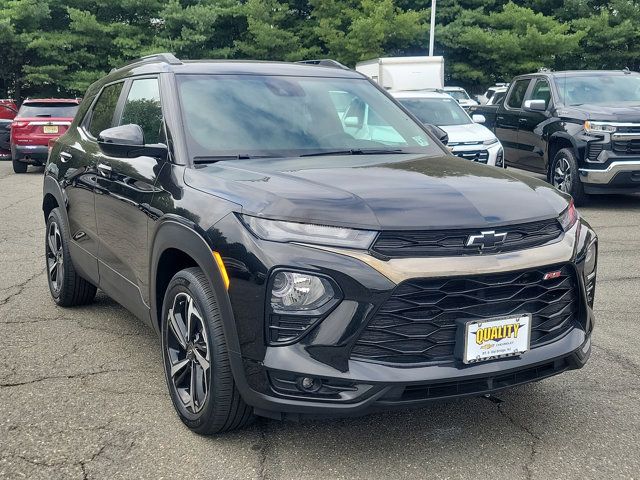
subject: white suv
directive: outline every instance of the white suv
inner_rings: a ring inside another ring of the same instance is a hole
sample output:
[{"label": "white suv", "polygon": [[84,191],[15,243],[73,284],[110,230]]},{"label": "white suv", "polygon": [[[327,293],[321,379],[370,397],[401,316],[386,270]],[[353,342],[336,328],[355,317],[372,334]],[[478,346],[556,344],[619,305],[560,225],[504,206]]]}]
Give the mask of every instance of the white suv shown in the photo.
[{"label": "white suv", "polygon": [[448,94],[430,91],[390,91],[392,95],[421,121],[426,124],[436,125],[448,134],[448,145],[454,154],[460,157],[493,166],[504,167],[504,153],[502,145],[492,131],[480,124],[486,120],[483,115],[474,115],[472,119],[460,105]]}]

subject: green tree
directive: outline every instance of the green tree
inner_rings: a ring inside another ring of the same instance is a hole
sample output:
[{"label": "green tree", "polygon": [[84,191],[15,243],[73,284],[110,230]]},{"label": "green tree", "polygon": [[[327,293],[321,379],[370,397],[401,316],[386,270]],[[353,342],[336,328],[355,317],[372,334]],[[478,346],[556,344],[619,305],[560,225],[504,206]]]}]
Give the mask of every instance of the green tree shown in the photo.
[{"label": "green tree", "polygon": [[570,32],[570,26],[528,8],[520,7],[510,1],[499,11],[487,14],[481,9],[463,11],[455,20],[437,30],[439,41],[444,47],[446,54],[446,65],[447,75],[453,80],[468,85],[480,84],[485,85],[498,81],[510,80],[513,76],[537,70],[542,67],[554,67],[557,58],[576,52],[580,40],[584,37],[584,32]]},{"label": "green tree", "polygon": [[315,33],[323,51],[326,55],[351,66],[360,61],[384,55],[395,55],[425,45],[428,39],[428,10],[403,10],[396,6],[392,0],[357,0],[351,1],[329,0],[310,0],[313,10],[312,17],[317,23]]}]

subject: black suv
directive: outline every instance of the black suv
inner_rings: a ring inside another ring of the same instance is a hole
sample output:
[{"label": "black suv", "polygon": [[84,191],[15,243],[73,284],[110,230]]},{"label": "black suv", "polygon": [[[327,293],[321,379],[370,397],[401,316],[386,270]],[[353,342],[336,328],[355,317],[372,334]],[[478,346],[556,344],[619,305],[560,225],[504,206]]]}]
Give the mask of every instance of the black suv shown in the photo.
[{"label": "black suv", "polygon": [[547,175],[549,182],[561,190],[571,194],[578,205],[584,202],[588,194],[625,193],[640,192],[640,74],[626,70],[616,71],[573,71],[553,72],[545,71],[514,78],[505,99],[500,104],[471,107],[472,113],[485,115],[488,127],[493,129],[504,147],[506,164]]},{"label": "black suv", "polygon": [[273,418],[357,414],[384,407],[408,407],[436,399],[485,394],[583,366],[590,353],[597,252],[596,235],[577,213],[569,197],[544,182],[453,157],[409,112],[358,72],[321,65],[220,61],[180,61],[168,53],[144,58],[115,71],[89,88],[70,130],[55,143],[46,166],[43,207],[46,221],[46,259],[52,296],[60,306],[87,304],[100,288],[152,327],[161,337],[165,371],[171,398],[183,422],[196,432],[208,434],[241,427],[257,414]]}]

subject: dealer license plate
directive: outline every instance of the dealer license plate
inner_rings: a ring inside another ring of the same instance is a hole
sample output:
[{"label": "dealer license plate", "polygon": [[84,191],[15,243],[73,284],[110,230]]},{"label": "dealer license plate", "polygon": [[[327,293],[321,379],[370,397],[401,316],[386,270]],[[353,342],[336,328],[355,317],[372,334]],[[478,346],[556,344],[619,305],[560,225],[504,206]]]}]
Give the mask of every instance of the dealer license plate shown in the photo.
[{"label": "dealer license plate", "polygon": [[465,326],[465,345],[463,361],[468,364],[506,357],[519,355],[530,349],[531,317],[530,313],[511,317],[467,322]]},{"label": "dealer license plate", "polygon": [[43,132],[46,134],[57,134],[59,130],[57,125],[46,125],[44,126],[43,127]]}]

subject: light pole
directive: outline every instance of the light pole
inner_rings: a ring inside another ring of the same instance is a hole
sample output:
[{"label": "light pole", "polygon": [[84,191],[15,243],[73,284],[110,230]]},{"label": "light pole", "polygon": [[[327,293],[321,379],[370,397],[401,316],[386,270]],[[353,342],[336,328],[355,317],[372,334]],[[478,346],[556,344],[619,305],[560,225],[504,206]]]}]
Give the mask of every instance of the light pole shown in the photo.
[{"label": "light pole", "polygon": [[434,47],[435,25],[435,18],[436,4],[436,0],[432,0],[431,5],[431,12],[430,31],[429,52],[429,56],[434,56]]}]

